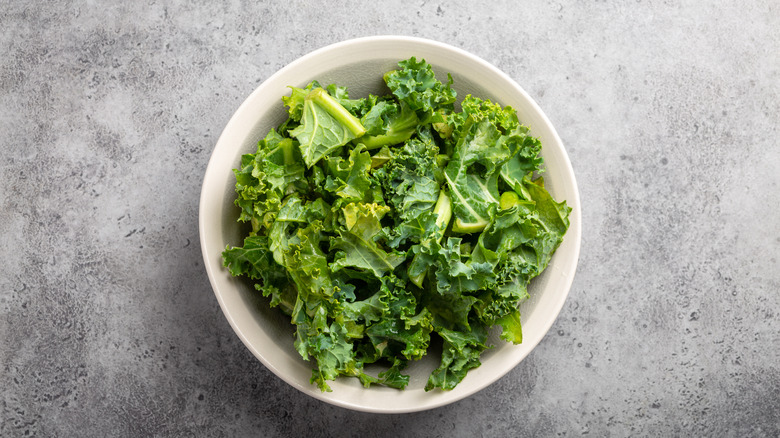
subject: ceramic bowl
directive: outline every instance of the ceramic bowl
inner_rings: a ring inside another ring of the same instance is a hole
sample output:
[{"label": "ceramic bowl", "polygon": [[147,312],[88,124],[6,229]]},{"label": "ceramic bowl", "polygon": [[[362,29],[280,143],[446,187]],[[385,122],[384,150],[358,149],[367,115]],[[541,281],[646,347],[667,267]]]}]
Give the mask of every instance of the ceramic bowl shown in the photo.
[{"label": "ceramic bowl", "polygon": [[[571,164],[558,134],[541,109],[517,83],[489,63],[465,51],[443,43],[413,37],[379,36],[345,41],[322,48],[297,59],[268,78],[243,102],[227,124],[214,149],[203,180],[199,216],[200,238],[205,266],[212,287],[223,313],[242,342],[273,373],[297,389],[317,399],[353,410],[386,413],[401,413],[430,409],[457,401],[487,387],[518,365],[543,338],[555,320],[565,301],[574,277],[579,253],[581,232],[579,195]],[[533,280],[529,290],[531,298],[521,306],[524,341],[519,345],[511,345],[493,336],[491,340],[495,347],[483,353],[481,366],[470,371],[466,378],[453,390],[424,392],[424,387],[430,372],[437,367],[439,358],[434,354],[411,364],[406,371],[412,377],[405,391],[377,386],[364,389],[356,378],[342,378],[329,383],[333,392],[322,392],[310,382],[312,364],[303,360],[293,347],[293,328],[288,318],[268,306],[268,302],[255,291],[248,282],[232,277],[222,265],[221,253],[227,245],[241,245],[246,228],[237,222],[239,211],[233,204],[235,198],[233,169],[239,166],[241,154],[254,152],[258,141],[273,127],[285,120],[287,114],[280,98],[289,94],[288,86],[303,86],[315,79],[324,85],[334,83],[347,87],[352,98],[388,93],[381,78],[385,72],[397,68],[397,63],[412,56],[425,59],[445,82],[448,72],[452,75],[459,98],[471,94],[516,108],[521,121],[542,143],[546,166],[545,181],[548,189],[557,200],[565,199],[572,208],[570,229],[545,272]]]}]

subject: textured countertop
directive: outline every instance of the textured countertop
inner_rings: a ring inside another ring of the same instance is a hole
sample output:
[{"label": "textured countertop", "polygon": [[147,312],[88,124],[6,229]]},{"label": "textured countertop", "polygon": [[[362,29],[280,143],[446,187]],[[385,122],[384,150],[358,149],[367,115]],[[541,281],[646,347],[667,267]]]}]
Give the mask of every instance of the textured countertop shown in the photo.
[{"label": "textured countertop", "polygon": [[[513,436],[778,436],[780,432],[780,98],[780,7],[772,0],[737,2],[626,1],[560,2],[325,2],[150,2],[6,2],[0,12],[0,362],[0,436]],[[527,359],[492,386],[451,406],[409,415],[371,415],[331,406],[307,397],[275,377],[241,344],[218,307],[202,264],[197,225],[200,183],[220,131],[246,96],[262,81],[295,58],[332,42],[378,33],[426,37],[458,46],[498,66],[529,92],[559,130],[575,170],[582,196],[583,236],[579,269],[568,299],[551,331]]]}]

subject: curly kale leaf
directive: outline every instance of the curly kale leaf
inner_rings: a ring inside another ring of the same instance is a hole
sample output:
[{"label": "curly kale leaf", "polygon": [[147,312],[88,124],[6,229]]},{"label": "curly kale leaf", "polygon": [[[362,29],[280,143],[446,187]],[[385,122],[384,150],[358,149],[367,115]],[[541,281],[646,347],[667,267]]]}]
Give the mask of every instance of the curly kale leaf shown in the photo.
[{"label": "curly kale leaf", "polygon": [[256,153],[243,155],[241,161],[241,167],[235,170],[237,198],[234,203],[242,209],[238,220],[244,222],[251,221],[253,226],[252,234],[270,227],[281,205],[283,198],[290,193],[297,193],[304,194],[308,192],[308,183],[304,174],[304,166],[295,141],[282,136],[272,129],[263,140],[259,141]]},{"label": "curly kale leaf", "polygon": [[442,328],[436,330],[443,340],[443,347],[441,363],[439,367],[432,372],[425,387],[426,392],[435,388],[451,390],[464,379],[469,370],[477,367],[481,364],[480,355],[487,347],[487,330],[481,326],[476,326],[472,329],[466,330],[453,330]]},{"label": "curly kale leaf", "polygon": [[431,65],[424,61],[413,58],[399,62],[400,69],[387,72],[384,76],[385,83],[397,99],[408,106],[412,110],[416,112],[421,124],[426,124],[440,120],[434,116],[441,112],[449,113],[453,110],[457,95],[452,86],[452,77],[448,75],[448,81],[445,85],[437,79]]},{"label": "curly kale leaf", "polygon": [[352,267],[370,272],[380,279],[386,274],[392,271],[405,260],[405,255],[397,252],[389,252],[379,246],[376,240],[380,236],[381,228],[380,220],[391,208],[374,204],[360,204],[352,203],[345,206],[342,210],[345,226],[338,230],[338,237],[333,238],[330,245],[331,249],[337,251],[335,258],[331,266],[335,271],[345,267]]},{"label": "curly kale leaf", "polygon": [[274,261],[272,253],[269,247],[269,239],[265,236],[248,236],[244,241],[242,247],[227,247],[223,253],[223,264],[233,276],[245,276],[255,281],[255,288],[267,297],[271,297],[271,307],[279,306],[286,313],[291,313],[296,298],[297,292],[285,274],[283,269]]},{"label": "curly kale leaf", "polygon": [[314,88],[306,94],[302,104],[303,108],[300,123],[297,127],[288,132],[299,141],[301,154],[306,164],[310,168],[323,157],[365,133],[365,129],[358,118],[348,111],[339,101],[335,99],[324,88]]},{"label": "curly kale leaf", "polygon": [[324,158],[323,164],[325,179],[323,188],[335,199],[342,199],[337,203],[338,207],[350,202],[372,202],[377,198],[381,199],[381,194],[376,193],[375,184],[370,174],[371,164],[371,157],[361,144],[350,151],[348,157],[336,156],[328,156]]},{"label": "curly kale leaf", "polygon": [[419,119],[416,112],[405,103],[398,103],[386,100],[378,101],[362,118],[361,123],[366,127],[366,134],[355,141],[365,145],[366,149],[370,150],[402,143],[412,137],[419,127]]},{"label": "curly kale leaf", "polygon": [[390,150],[391,159],[388,163],[373,172],[373,177],[381,186],[387,204],[392,207],[392,216],[396,225],[415,218],[424,212],[432,210],[438,198],[440,185],[438,179],[441,172],[437,158],[439,151],[438,147],[432,140],[415,138],[407,141],[401,146]]}]

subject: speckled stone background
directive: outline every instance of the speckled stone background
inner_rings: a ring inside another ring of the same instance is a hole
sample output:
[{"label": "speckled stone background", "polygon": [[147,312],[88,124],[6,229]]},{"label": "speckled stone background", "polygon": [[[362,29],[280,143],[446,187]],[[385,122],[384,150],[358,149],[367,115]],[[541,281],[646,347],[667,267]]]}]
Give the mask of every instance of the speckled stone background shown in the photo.
[{"label": "speckled stone background", "polygon": [[[291,1],[163,2],[152,0],[116,5],[95,1],[1,2],[0,21],[0,436],[466,436],[776,436],[780,435],[780,55],[780,9],[774,0],[735,2],[632,1],[542,2],[373,2]],[[333,407],[302,395],[266,370],[239,341],[219,309],[202,264],[197,228],[199,188],[212,148],[233,111],[260,82],[297,57],[334,41],[376,34],[416,35],[450,43],[488,60],[517,80],[547,112],[567,147],[580,184],[584,232],[579,270],[568,300],[552,330],[530,356],[501,380],[470,398],[436,410],[401,416],[371,415]]]}]

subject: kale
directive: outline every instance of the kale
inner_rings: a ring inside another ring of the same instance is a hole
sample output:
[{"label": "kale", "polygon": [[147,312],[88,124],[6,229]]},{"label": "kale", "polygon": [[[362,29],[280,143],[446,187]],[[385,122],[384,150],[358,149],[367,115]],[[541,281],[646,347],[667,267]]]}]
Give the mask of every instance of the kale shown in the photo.
[{"label": "kale", "polygon": [[[253,225],[242,246],[227,248],[223,253],[224,266],[235,276],[244,276],[254,281],[256,289],[289,316],[294,328],[294,346],[303,359],[313,362],[312,383],[329,392],[328,381],[344,376],[357,377],[365,387],[376,383],[402,389],[410,382],[403,368],[427,354],[432,336],[441,338],[443,347],[440,365],[430,376],[425,389],[453,389],[480,361],[492,326],[501,326],[501,338],[512,343],[523,342],[519,304],[528,297],[528,284],[545,269],[569,227],[569,206],[553,199],[544,187],[541,143],[521,124],[514,109],[467,95],[456,112],[452,77],[442,84],[426,61],[410,58],[383,76],[391,94],[351,100],[345,87],[312,82],[303,88],[291,87],[291,94],[282,99],[288,110],[288,119],[262,139],[254,153],[244,155],[235,174],[239,221]],[[374,377],[364,372],[365,364],[385,364],[385,370]]]}]

